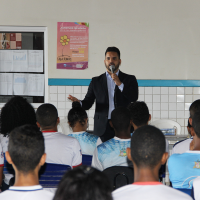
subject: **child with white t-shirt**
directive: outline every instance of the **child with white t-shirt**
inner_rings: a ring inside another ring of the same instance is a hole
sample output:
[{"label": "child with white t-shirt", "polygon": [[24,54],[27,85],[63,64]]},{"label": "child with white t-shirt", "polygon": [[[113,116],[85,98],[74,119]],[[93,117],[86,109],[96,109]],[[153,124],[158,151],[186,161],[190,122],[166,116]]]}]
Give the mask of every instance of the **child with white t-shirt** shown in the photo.
[{"label": "child with white t-shirt", "polygon": [[53,193],[43,190],[42,186],[39,183],[39,176],[38,174],[41,166],[45,163],[46,155],[44,152],[45,149],[44,144],[44,139],[42,134],[36,125],[25,125],[14,129],[9,135],[9,139],[8,150],[6,153],[6,158],[8,163],[12,164],[15,171],[15,181],[14,186],[12,186],[7,190],[0,194],[0,199],[5,200],[15,199],[16,200],[26,199],[31,200],[51,200],[53,197]]},{"label": "child with white t-shirt", "polygon": [[[35,125],[36,123],[36,118],[35,111],[31,104],[24,98],[20,96],[14,96],[5,104],[1,110],[1,128],[0,141],[3,151],[4,155],[8,148],[9,133],[15,128],[26,124],[30,124]],[[10,179],[14,176],[11,172],[12,171],[9,171],[4,174],[4,179],[2,185],[2,191],[3,191],[9,188]]]},{"label": "child with white t-shirt", "polygon": [[102,171],[107,168],[114,166],[129,166],[129,164],[127,160],[126,148],[131,146],[130,145],[131,136],[130,134],[131,122],[131,118],[130,113],[128,109],[124,107],[119,107],[115,109],[114,109],[111,114],[111,119],[110,124],[112,128],[113,126],[115,133],[115,137],[101,144],[95,149],[94,154],[92,160],[92,166],[96,168],[101,171]]},{"label": "child with white t-shirt", "polygon": [[68,136],[61,133],[57,131],[57,125],[59,124],[60,120],[58,116],[58,112],[55,106],[51,104],[47,103],[43,103],[45,104],[40,105],[37,110],[36,113],[37,124],[38,126],[41,130],[43,134],[45,143],[45,153],[47,154],[46,163],[57,164],[67,165],[73,168],[82,164],[82,158],[81,149],[78,141],[74,138]]},{"label": "child with white t-shirt", "polygon": [[132,136],[131,141],[131,148],[127,148],[127,154],[128,158],[132,161],[134,168],[134,184],[127,185],[118,189],[113,192],[113,199],[116,200],[133,200],[131,199],[138,200],[144,199],[153,200],[193,200],[190,196],[172,188],[164,185],[162,183],[158,182],[159,178],[159,170],[161,165],[165,163],[168,157],[168,153],[165,150],[165,138],[163,134],[160,130],[152,126],[146,125],[137,129]]},{"label": "child with white t-shirt", "polygon": [[96,147],[97,146],[102,143],[101,139],[97,136],[89,133],[87,132],[88,122],[88,117],[86,112],[81,106],[79,102],[73,102],[72,105],[72,109],[69,111],[68,116],[68,123],[71,128],[72,128],[73,131],[74,132],[68,135],[69,136],[76,138],[79,142],[81,147],[82,154],[84,155],[88,155],[92,156]]}]

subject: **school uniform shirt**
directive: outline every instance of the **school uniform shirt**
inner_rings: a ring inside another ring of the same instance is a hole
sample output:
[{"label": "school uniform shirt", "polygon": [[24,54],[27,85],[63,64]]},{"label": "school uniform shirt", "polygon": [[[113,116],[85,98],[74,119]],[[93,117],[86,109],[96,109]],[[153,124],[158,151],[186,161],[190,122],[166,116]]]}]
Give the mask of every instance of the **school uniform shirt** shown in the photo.
[{"label": "school uniform shirt", "polygon": [[[2,147],[3,154],[1,154],[1,159],[5,160],[4,159],[4,155],[7,150],[8,152],[8,145],[9,137],[8,136],[4,137],[1,133],[0,135],[0,143]],[[4,181],[8,186],[9,184],[10,179],[13,177],[13,174],[8,174],[10,173],[6,174],[4,174],[5,176]],[[2,157],[3,155],[3,159]]]},{"label": "school uniform shirt", "polygon": [[44,140],[45,144],[45,152],[47,155],[46,159],[46,163],[60,164],[67,165],[71,166],[73,168],[82,164],[82,158],[81,149],[78,141],[77,140],[77,139],[71,137],[63,134],[59,132],[53,132],[43,131]]},{"label": "school uniform shirt", "polygon": [[189,150],[190,150],[190,144],[193,139],[194,138],[187,138],[187,139],[179,141],[180,142],[175,143],[172,150],[172,154],[180,154],[184,153]]},{"label": "school uniform shirt", "polygon": [[9,189],[1,193],[0,194],[0,200],[26,200],[24,199],[31,200],[52,200],[54,195],[54,194],[50,192],[43,189],[41,185],[37,185],[33,186],[13,186],[9,187]]},{"label": "school uniform shirt", "polygon": [[75,138],[78,140],[81,147],[82,154],[86,155],[90,155],[92,156],[96,147],[103,142],[101,140],[98,136],[82,131],[84,132],[74,132],[70,134],[67,135]]},{"label": "school uniform shirt", "polygon": [[101,144],[95,149],[94,154],[92,160],[92,166],[102,171],[107,168],[113,166],[128,166],[126,150],[129,146],[130,148],[130,140],[132,139],[121,139],[115,136],[115,137]]},{"label": "school uniform shirt", "polygon": [[192,200],[192,198],[188,195],[184,193],[170,187],[166,186],[159,182],[135,182],[135,183],[128,185],[122,187],[116,190],[112,193],[113,199],[114,200],[146,200],[144,199],[153,200]]},{"label": "school uniform shirt", "polygon": [[199,190],[200,186],[200,177],[196,177],[198,178],[194,179],[193,184],[193,196],[195,200],[200,200],[200,188]]},{"label": "school uniform shirt", "polygon": [[186,151],[185,153],[181,154],[172,154],[168,160],[168,162],[169,178],[172,183],[173,188],[192,189],[193,180],[199,176],[200,176],[200,151]]}]

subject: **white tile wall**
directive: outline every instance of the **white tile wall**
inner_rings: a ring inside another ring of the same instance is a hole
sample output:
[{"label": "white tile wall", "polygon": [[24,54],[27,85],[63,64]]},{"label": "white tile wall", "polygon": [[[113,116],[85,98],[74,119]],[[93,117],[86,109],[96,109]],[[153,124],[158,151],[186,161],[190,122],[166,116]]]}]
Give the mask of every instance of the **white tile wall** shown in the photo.
[{"label": "white tile wall", "polygon": [[[138,100],[146,102],[152,116],[152,121],[159,119],[171,119],[177,121],[182,127],[181,135],[182,134],[188,135],[187,128],[186,128],[189,115],[189,107],[193,101],[200,98],[200,87],[139,87],[139,98]],[[72,104],[67,98],[70,94],[74,96],[79,99],[83,99],[88,90],[88,86],[49,86],[49,102],[53,104],[57,107],[59,115],[61,119],[67,116],[68,112],[71,108]],[[93,130],[94,121],[95,103],[88,112],[89,122],[89,129]]]}]

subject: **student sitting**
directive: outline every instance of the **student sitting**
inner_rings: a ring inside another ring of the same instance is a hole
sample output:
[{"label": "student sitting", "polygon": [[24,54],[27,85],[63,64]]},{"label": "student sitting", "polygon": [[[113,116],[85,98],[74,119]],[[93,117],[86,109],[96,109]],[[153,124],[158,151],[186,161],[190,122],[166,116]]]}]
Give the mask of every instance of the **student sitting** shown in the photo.
[{"label": "student sitting", "polygon": [[200,177],[198,177],[194,179],[193,184],[192,196],[194,200],[200,200],[200,189],[199,191],[200,185]]},{"label": "student sitting", "polygon": [[[193,137],[192,137],[179,141],[173,145],[172,154],[178,154],[176,153],[180,154],[185,152],[189,150],[190,149],[190,145],[193,139]],[[189,118],[188,121],[187,129],[190,136],[194,135],[193,134],[193,130],[191,129],[193,129],[189,122]]]},{"label": "student sitting", "polygon": [[[128,107],[127,107],[130,112],[131,115],[132,125],[134,128],[134,130],[136,130],[140,127],[146,125],[148,125],[148,123],[151,119],[151,114],[149,114],[149,110],[145,102],[141,101],[137,101],[129,104]],[[169,152],[169,145],[167,139],[166,142],[166,152]]]},{"label": "student sitting", "polygon": [[194,129],[194,137],[193,135],[194,146],[192,151],[189,151],[189,150],[184,153],[180,154],[175,154],[171,155],[168,161],[169,177],[173,187],[175,188],[190,189],[192,188],[192,184],[194,179],[198,176],[200,176],[200,110],[195,112],[191,122]]},{"label": "student sitting", "polygon": [[114,166],[128,166],[126,150],[127,147],[130,147],[130,137],[131,139],[130,132],[131,124],[130,119],[131,121],[130,113],[127,108],[123,107],[119,107],[112,111],[111,116],[110,126],[113,127],[115,132],[115,137],[99,145],[95,150],[92,161],[92,166],[102,171],[103,170],[109,167]]},{"label": "student sitting", "polygon": [[[172,154],[178,153],[180,154],[185,152],[189,150],[190,149],[190,145],[193,139],[193,137],[189,138],[184,140],[182,140],[178,142],[174,145],[172,150]],[[193,117],[195,112],[200,109],[200,99],[199,99],[195,101],[190,105],[189,112],[190,112],[190,116],[188,120],[188,124],[187,128],[190,135],[193,136],[193,133],[194,131],[190,121],[191,121]]]},{"label": "student sitting", "polygon": [[45,145],[45,152],[47,155],[46,162],[49,163],[68,165],[72,167],[73,168],[77,166],[81,165],[82,161],[81,149],[79,143],[76,139],[63,134],[58,132],[57,127],[60,121],[59,119],[57,110],[55,106],[51,104],[47,103],[45,103],[38,107],[36,114],[37,123],[38,127],[40,127],[44,137]]},{"label": "student sitting", "polygon": [[25,125],[14,129],[9,135],[9,139],[8,150],[6,153],[6,158],[8,162],[12,165],[15,171],[15,181],[14,186],[12,186],[6,191],[0,194],[0,199],[5,200],[12,200],[10,199],[19,200],[23,199],[34,200],[51,200],[53,197],[53,193],[44,190],[39,184],[38,172],[39,172],[41,166],[45,163],[46,155],[44,152],[44,139],[42,134],[36,125]]},{"label": "student sitting", "polygon": [[192,200],[192,198],[185,194],[179,191],[164,185],[162,183],[158,182],[159,178],[158,173],[161,165],[165,163],[168,157],[168,153],[165,150],[165,138],[163,134],[160,130],[155,127],[146,125],[141,127],[136,130],[132,136],[131,141],[131,148],[127,148],[127,154],[128,158],[132,161],[134,168],[134,183],[126,186],[121,187],[113,192],[113,200],[141,200],[145,199],[152,200]]},{"label": "student sitting", "polygon": [[[3,150],[4,155],[7,150],[8,146],[9,133],[15,128],[26,124],[30,124],[35,125],[36,123],[36,117],[34,108],[27,101],[25,98],[18,96],[14,96],[16,97],[11,98],[3,107],[1,111],[1,129],[0,140]],[[13,174],[7,173],[2,184],[2,191],[3,191],[9,188],[9,184],[10,180],[13,176]]]},{"label": "student sitting", "polygon": [[72,109],[69,111],[68,116],[68,122],[73,131],[74,132],[68,135],[69,136],[76,138],[79,142],[81,147],[82,154],[85,155],[90,155],[92,156],[96,147],[97,146],[102,143],[100,138],[97,136],[86,132],[88,125],[88,117],[86,112],[81,106],[79,102],[73,102],[72,105]]},{"label": "student sitting", "polygon": [[65,173],[65,174],[60,182],[54,198],[53,200],[112,200],[112,194],[111,196],[112,189],[111,185],[109,181],[109,180],[105,174],[91,167],[85,166],[80,166],[78,167]]}]

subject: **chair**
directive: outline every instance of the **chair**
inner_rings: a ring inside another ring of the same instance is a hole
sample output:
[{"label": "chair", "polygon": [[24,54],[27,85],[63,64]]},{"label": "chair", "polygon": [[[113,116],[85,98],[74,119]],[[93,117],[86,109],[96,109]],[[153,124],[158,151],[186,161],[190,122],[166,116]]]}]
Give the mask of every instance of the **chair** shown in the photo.
[{"label": "chair", "polygon": [[103,170],[103,173],[106,174],[110,181],[112,185],[113,190],[114,190],[123,186],[129,184],[133,183],[134,177],[133,168],[129,167],[121,166],[112,166],[114,167],[105,168],[107,169]]},{"label": "chair", "polygon": [[45,163],[41,168],[39,174],[39,182],[43,187],[44,188],[57,188],[58,184],[60,181],[62,177],[65,173],[66,171],[71,170],[71,167],[67,165],[57,164]]},{"label": "chair", "polygon": [[177,188],[173,188],[176,189],[189,195],[190,196],[192,196],[192,189],[187,189]]},{"label": "chair", "polygon": [[90,155],[84,155],[83,153],[82,158],[82,165],[84,165],[91,166],[92,160],[92,156]]},{"label": "chair", "polygon": [[173,128],[175,128],[176,132],[176,135],[180,135],[181,133],[181,128],[180,124],[179,124],[176,122],[172,120],[157,120],[150,123],[150,125],[152,125],[160,129]]}]

